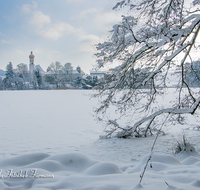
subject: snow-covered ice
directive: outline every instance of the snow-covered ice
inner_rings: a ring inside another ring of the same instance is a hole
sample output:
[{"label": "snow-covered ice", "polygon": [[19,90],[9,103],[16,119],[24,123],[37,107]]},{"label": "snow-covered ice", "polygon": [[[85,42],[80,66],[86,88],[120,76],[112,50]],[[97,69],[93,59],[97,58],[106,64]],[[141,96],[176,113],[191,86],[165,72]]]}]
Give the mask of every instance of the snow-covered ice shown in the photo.
[{"label": "snow-covered ice", "polygon": [[[60,91],[0,91],[0,127],[1,131],[0,146],[0,190],[14,190],[18,189],[23,190],[55,190],[59,189],[72,190],[118,190],[151,189],[157,190],[164,189],[168,190],[176,189],[193,190],[200,188],[200,145],[199,130],[192,130],[193,126],[170,126],[170,124],[164,128],[166,135],[159,137],[155,146],[153,155],[148,166],[141,185],[139,185],[140,175],[143,170],[150,153],[151,147],[155,137],[126,139],[98,139],[104,127],[97,123],[92,116],[93,106],[97,105],[97,100],[89,99],[89,95],[93,91],[75,90],[64,90]],[[173,148],[183,133],[183,129],[186,136],[189,142],[194,145],[196,152],[180,154],[175,156],[173,153]]]}]

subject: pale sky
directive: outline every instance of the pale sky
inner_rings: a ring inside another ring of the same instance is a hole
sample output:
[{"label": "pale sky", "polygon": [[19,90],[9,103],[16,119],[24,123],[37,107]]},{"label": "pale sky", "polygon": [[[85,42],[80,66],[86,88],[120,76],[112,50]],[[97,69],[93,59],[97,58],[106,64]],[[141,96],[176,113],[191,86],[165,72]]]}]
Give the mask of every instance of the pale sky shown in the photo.
[{"label": "pale sky", "polygon": [[35,65],[40,64],[42,68],[46,71],[47,67],[53,62],[59,61],[63,65],[69,61],[75,69],[78,65],[87,74],[95,66],[95,59],[93,55],[96,51],[94,45],[107,38],[111,29],[114,24],[118,23],[121,19],[122,12],[118,11],[113,11],[112,7],[116,4],[117,0],[0,0],[0,69],[5,70],[6,66],[9,62],[12,62],[15,69],[18,63],[24,63],[29,64],[29,55],[32,50],[35,57]]}]

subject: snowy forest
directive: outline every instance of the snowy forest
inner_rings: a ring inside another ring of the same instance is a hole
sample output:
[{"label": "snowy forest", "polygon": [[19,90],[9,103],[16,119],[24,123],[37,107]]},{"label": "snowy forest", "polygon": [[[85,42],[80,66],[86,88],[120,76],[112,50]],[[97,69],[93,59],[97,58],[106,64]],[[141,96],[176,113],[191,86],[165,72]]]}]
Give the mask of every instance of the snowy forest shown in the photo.
[{"label": "snowy forest", "polygon": [[[23,63],[18,64],[15,70],[11,62],[6,66],[5,77],[2,79],[0,76],[0,90],[18,90],[41,89],[71,89],[76,88],[91,89],[95,87],[98,88],[102,88],[107,83],[109,83],[113,75],[112,74],[116,68],[114,69],[110,69],[107,74],[100,78],[96,76],[86,75],[81,74],[81,70],[78,68],[77,72],[74,72],[73,68],[70,63],[66,63],[64,66],[59,62],[52,63],[48,68],[48,73],[45,73],[39,65],[36,65],[34,72],[34,75],[32,83],[30,83],[30,74],[28,70],[28,66]],[[184,64],[185,69],[186,73],[186,77],[185,80],[190,87],[198,87],[200,84],[200,65],[198,61],[192,63],[192,67],[188,62]],[[147,76],[150,72],[150,67],[144,69],[142,68],[138,68],[134,70],[134,79],[129,80],[140,80],[141,75]],[[173,81],[176,76],[181,73],[180,67],[176,67],[175,72],[170,74]],[[124,83],[120,84],[117,88],[124,89],[128,89],[128,87],[125,87],[128,81],[124,81]],[[172,84],[167,87],[173,88],[177,87]],[[145,88],[151,88],[146,84]]]},{"label": "snowy forest", "polygon": [[16,90],[43,89],[48,89],[46,90],[55,89],[72,89],[77,88],[90,89],[98,85],[99,80],[97,76],[95,76],[85,75],[82,71],[80,67],[78,67],[74,71],[71,63],[67,63],[63,66],[60,62],[51,63],[47,70],[48,70],[48,72],[44,72],[40,66],[41,65],[36,65],[33,74],[31,82],[30,79],[30,72],[28,71],[28,67],[26,64],[22,63],[18,64],[16,69],[14,69],[12,64],[11,62],[6,66],[5,77],[3,80],[0,76],[0,90]]}]

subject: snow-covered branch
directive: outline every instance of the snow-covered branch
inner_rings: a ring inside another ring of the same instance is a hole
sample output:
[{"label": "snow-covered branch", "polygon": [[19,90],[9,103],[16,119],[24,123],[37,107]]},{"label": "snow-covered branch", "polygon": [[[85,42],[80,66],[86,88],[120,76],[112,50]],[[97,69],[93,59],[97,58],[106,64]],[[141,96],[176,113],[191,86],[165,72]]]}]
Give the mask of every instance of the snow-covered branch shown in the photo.
[{"label": "snow-covered branch", "polygon": [[174,108],[169,108],[160,110],[147,117],[146,117],[139,121],[135,123],[133,127],[134,129],[136,128],[143,123],[162,114],[166,113],[173,114],[194,114],[194,113],[198,107],[200,103],[200,97],[198,97],[196,101],[191,108],[178,109]]},{"label": "snow-covered branch", "polygon": [[[198,48],[196,44],[199,34],[200,24],[199,3],[194,3],[191,9],[187,8],[184,0],[176,1],[178,0],[141,0],[136,2],[131,0],[120,0],[113,9],[116,9],[128,6],[130,9],[129,16],[122,16],[122,22],[113,26],[112,36],[109,40],[97,45],[97,51],[96,55],[99,68],[114,63],[119,63],[118,66],[110,69],[98,92],[95,96],[103,98],[101,105],[97,110],[97,114],[101,113],[105,114],[107,109],[112,105],[123,114],[131,110],[138,113],[142,111],[146,111],[153,112],[152,107],[158,96],[166,96],[163,89],[169,86],[172,75],[177,76],[176,81],[177,91],[178,102],[174,97],[173,104],[180,105],[176,108],[170,108],[160,109],[151,115],[144,118],[135,123],[133,127],[121,128],[122,136],[128,136],[127,131],[134,131],[138,134],[138,129],[140,125],[147,121],[149,122],[146,127],[146,130],[150,129],[156,117],[165,113],[175,114],[194,113],[199,105],[199,98],[196,100],[196,95],[191,88],[190,75],[185,68],[188,60],[195,60],[191,57],[191,53]],[[200,84],[199,77],[196,73],[197,84]],[[115,128],[120,128],[115,124]],[[187,88],[187,92],[183,89]],[[191,62],[191,68],[193,63]]]}]

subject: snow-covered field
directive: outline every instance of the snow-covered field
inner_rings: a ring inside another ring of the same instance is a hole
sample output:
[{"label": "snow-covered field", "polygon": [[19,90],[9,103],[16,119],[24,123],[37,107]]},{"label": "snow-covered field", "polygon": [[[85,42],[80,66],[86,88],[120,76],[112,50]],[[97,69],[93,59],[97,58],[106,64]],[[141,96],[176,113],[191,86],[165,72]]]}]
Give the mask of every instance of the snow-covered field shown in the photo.
[{"label": "snow-covered field", "polygon": [[[93,91],[75,90],[65,90],[61,91],[0,91],[0,154],[0,190],[14,190],[18,189],[23,190],[55,190],[59,189],[72,190],[128,190],[141,188],[150,190],[173,189],[195,190],[200,188],[200,143],[200,130],[192,130],[192,126],[167,126],[163,129],[167,134],[158,138],[153,155],[143,179],[142,186],[138,185],[142,171],[147,160],[155,137],[126,139],[98,139],[104,127],[94,121],[92,115],[93,106],[97,105],[97,100],[91,99],[87,96]],[[189,142],[192,143],[197,151],[187,154],[174,155],[173,151],[176,141],[180,139],[183,133],[183,129]]]}]

